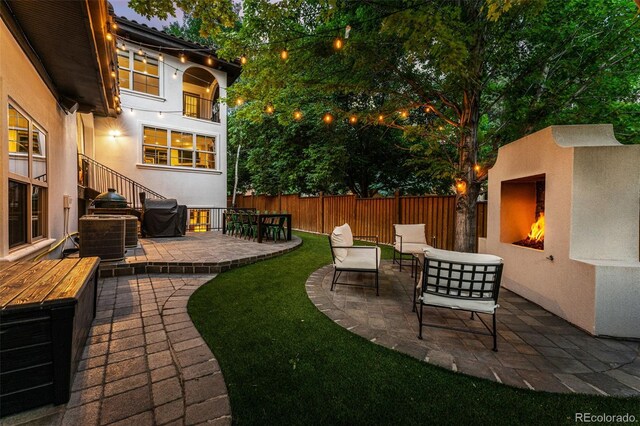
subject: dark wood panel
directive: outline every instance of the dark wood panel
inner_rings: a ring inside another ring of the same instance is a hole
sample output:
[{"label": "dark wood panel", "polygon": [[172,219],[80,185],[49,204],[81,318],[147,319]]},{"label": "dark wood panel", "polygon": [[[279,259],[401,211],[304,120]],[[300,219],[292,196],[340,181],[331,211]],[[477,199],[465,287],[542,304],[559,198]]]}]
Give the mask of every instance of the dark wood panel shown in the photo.
[{"label": "dark wood panel", "polygon": [[41,401],[50,401],[53,393],[53,383],[49,383],[42,386],[7,395],[3,395],[0,399],[0,416],[6,416],[37,407],[42,405]]},{"label": "dark wood panel", "polygon": [[11,371],[21,369],[33,365],[43,364],[51,361],[51,342],[45,342],[47,343],[38,344],[10,350],[4,350],[0,351],[0,363],[2,366],[2,371]]},{"label": "dark wood panel", "polygon": [[2,396],[15,392],[52,383],[53,366],[51,362],[38,365],[15,371],[2,372]]},{"label": "dark wood panel", "polygon": [[0,347],[2,351],[18,348],[51,341],[50,322],[50,317],[47,310],[40,313],[34,313],[36,317],[16,320],[7,315],[2,315],[0,323]]}]

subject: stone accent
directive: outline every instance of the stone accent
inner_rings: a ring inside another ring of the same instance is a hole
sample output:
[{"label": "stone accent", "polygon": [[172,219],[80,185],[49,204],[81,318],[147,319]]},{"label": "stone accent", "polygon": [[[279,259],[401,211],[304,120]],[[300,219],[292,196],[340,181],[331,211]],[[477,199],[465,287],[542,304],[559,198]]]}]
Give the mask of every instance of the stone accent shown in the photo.
[{"label": "stone accent", "polygon": [[[640,396],[640,342],[593,337],[540,307],[505,289],[501,290],[498,312],[498,353],[492,351],[492,337],[446,329],[431,327],[423,327],[423,340],[418,340],[418,319],[412,308],[414,280],[407,271],[401,272],[388,261],[382,261],[380,275],[380,296],[376,297],[374,287],[337,285],[334,292],[330,291],[333,269],[330,264],[312,273],[305,286],[309,298],[321,312],[341,326],[375,343],[447,369],[522,388],[559,393],[581,393],[618,396]],[[471,320],[468,312],[443,308],[425,307],[425,319],[436,325],[486,331],[479,319]],[[344,273],[339,280],[355,284],[372,284],[371,274]],[[483,315],[486,323],[492,317]]]}]

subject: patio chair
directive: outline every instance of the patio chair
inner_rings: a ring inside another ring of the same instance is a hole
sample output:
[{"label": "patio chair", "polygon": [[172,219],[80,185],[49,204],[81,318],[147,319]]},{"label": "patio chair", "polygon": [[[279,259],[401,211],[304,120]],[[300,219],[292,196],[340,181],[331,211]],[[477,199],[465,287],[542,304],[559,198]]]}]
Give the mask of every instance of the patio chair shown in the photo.
[{"label": "patio chair", "polygon": [[489,327],[479,315],[477,316],[493,338],[493,350],[497,351],[496,311],[499,306],[497,302],[500,288],[503,265],[501,257],[486,254],[464,253],[430,248],[425,251],[425,257],[422,270],[422,278],[416,291],[420,294],[417,301],[420,307],[417,313],[419,324],[419,333],[418,338],[422,339],[422,326],[430,326],[480,334],[487,334],[480,331],[443,326],[436,324],[424,323],[423,307],[428,306],[440,307],[471,312],[472,321],[475,313],[492,314],[493,328]]},{"label": "patio chair", "polygon": [[[378,245],[378,236],[354,236],[349,225],[345,224],[335,228],[329,236],[329,244],[331,249],[333,261],[334,271],[331,288],[332,292],[337,284],[348,285],[357,285],[337,281],[343,272],[354,272],[375,273],[375,281],[376,295],[379,295],[379,268],[381,256],[381,251]],[[367,239],[375,239],[375,246],[354,246],[353,242],[354,238]]]},{"label": "patio chair", "polygon": [[[394,240],[393,263],[399,263],[399,270],[402,271],[402,266],[403,256],[409,255],[411,260],[412,272],[413,277],[414,265],[417,265],[415,258],[415,255],[422,254],[425,248],[432,248],[427,243],[425,235],[425,224],[394,224]],[[396,254],[398,254],[398,261],[396,261]]]}]

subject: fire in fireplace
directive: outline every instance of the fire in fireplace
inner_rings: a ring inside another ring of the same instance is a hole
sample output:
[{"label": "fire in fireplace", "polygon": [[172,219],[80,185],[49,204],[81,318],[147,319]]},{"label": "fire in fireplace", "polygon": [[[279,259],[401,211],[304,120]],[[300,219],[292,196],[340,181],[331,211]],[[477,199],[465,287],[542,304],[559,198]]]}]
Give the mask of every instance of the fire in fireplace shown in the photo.
[{"label": "fire in fireplace", "polygon": [[544,249],[544,239],[545,225],[544,214],[545,213],[541,212],[536,222],[531,225],[531,229],[527,237],[519,241],[514,242],[514,244],[535,249],[542,250]]}]

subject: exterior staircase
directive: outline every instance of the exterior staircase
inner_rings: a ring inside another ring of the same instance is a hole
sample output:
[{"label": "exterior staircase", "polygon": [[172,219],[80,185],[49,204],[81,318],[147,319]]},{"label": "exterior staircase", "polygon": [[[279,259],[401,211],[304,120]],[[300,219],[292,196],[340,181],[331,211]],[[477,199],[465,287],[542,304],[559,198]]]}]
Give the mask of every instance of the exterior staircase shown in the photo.
[{"label": "exterior staircase", "polygon": [[140,198],[140,193],[145,193],[145,198],[151,198],[166,199],[166,197],[106,166],[83,154],[78,154],[78,197],[82,200],[88,202],[95,199],[98,194],[105,192],[110,188],[115,189],[117,193],[125,197],[131,208],[140,211],[142,210],[142,202]]}]

